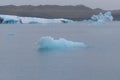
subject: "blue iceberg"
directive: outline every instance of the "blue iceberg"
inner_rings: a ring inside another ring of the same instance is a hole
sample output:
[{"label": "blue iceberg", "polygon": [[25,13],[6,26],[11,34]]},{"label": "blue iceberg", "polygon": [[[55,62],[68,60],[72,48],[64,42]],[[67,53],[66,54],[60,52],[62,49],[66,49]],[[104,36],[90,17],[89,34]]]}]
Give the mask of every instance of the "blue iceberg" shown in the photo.
[{"label": "blue iceberg", "polygon": [[82,48],[86,48],[87,46],[85,43],[81,42],[75,42],[69,41],[63,38],[61,38],[57,40],[53,39],[55,38],[49,37],[42,37],[38,42],[38,48],[41,50],[62,50],[71,49]]},{"label": "blue iceberg", "polygon": [[16,16],[10,15],[12,16],[8,15],[0,15],[1,23],[4,24],[13,24],[20,23],[20,20],[18,16]]},{"label": "blue iceberg", "polygon": [[3,24],[18,24],[16,23],[25,24],[23,23],[30,24],[43,23],[67,23],[74,22],[72,20],[60,18],[58,19],[49,19],[43,18],[29,17],[22,17],[11,15],[0,15],[0,22]]},{"label": "blue iceberg", "polygon": [[113,17],[111,12],[105,12],[107,13],[102,14],[104,13],[99,13],[98,15],[94,15],[90,18],[92,19],[86,20],[83,21],[87,22],[85,21],[92,23],[103,23],[113,21]]}]

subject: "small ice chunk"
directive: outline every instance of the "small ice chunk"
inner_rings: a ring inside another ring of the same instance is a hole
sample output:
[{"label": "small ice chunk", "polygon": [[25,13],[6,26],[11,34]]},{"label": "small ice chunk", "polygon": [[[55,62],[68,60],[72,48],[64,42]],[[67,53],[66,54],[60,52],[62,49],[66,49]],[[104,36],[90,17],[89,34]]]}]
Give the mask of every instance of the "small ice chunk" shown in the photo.
[{"label": "small ice chunk", "polygon": [[85,48],[88,46],[82,42],[75,42],[69,41],[63,38],[61,38],[57,40],[53,39],[55,38],[49,37],[43,37],[39,40],[38,45],[40,50],[63,50],[70,49],[81,48]]}]

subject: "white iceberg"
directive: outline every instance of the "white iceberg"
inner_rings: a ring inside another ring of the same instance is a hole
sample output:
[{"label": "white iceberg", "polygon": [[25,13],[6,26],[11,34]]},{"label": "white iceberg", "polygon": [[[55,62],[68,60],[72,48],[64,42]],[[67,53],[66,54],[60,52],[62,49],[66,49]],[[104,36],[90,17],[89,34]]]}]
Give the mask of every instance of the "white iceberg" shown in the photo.
[{"label": "white iceberg", "polygon": [[59,18],[61,19],[48,19],[42,18],[28,17],[20,17],[21,22],[24,23],[34,24],[35,23],[68,23],[73,21],[71,20],[65,19]]},{"label": "white iceberg", "polygon": [[5,24],[11,24],[20,23],[20,20],[18,16],[8,15],[0,15],[0,19],[3,21],[0,23]]},{"label": "white iceberg", "polygon": [[85,48],[88,46],[82,42],[75,42],[69,41],[63,38],[61,38],[57,40],[53,39],[55,38],[49,37],[42,37],[38,42],[38,48],[41,50],[63,50],[70,49],[81,48]]},{"label": "white iceberg", "polygon": [[102,14],[104,13],[99,13],[98,15],[94,15],[90,18],[92,19],[86,20],[83,21],[87,22],[85,21],[92,23],[103,23],[113,21],[113,17],[111,12],[105,12],[107,13]]},{"label": "white iceberg", "polygon": [[58,19],[49,19],[43,18],[29,17],[22,17],[11,15],[0,15],[0,19],[1,21],[0,22],[4,24],[12,24],[21,23],[25,24],[23,23],[29,24],[42,23],[65,23],[74,22],[72,20],[60,18]]}]

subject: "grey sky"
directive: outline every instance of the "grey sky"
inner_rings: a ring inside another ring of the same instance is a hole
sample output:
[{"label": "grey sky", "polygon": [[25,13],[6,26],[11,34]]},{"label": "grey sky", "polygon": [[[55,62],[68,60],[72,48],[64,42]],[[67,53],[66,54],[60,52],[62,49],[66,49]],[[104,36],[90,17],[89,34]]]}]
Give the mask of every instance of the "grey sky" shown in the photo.
[{"label": "grey sky", "polygon": [[120,0],[0,0],[0,5],[9,5],[13,4],[18,5],[30,5],[28,4],[35,5],[39,5],[43,4],[43,5],[47,4],[54,5],[54,4],[59,5],[75,5],[82,4],[92,8],[96,8],[109,9],[120,9]]}]

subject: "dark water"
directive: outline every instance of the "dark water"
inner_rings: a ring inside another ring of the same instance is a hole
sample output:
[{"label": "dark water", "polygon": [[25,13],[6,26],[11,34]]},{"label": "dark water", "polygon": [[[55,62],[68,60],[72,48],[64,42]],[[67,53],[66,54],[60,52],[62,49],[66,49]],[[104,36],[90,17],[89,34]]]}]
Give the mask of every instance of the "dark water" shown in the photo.
[{"label": "dark water", "polygon": [[[115,22],[111,23],[96,25],[81,23],[59,24],[43,24],[31,25],[27,24],[19,25],[21,24],[15,25],[0,25],[0,80],[120,80],[120,27],[120,22]],[[44,36],[51,36],[57,39],[61,37],[72,41],[78,42],[82,42],[86,43],[89,47],[76,50],[63,51],[47,52],[48,53],[39,52],[37,46],[37,41]]]}]

